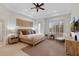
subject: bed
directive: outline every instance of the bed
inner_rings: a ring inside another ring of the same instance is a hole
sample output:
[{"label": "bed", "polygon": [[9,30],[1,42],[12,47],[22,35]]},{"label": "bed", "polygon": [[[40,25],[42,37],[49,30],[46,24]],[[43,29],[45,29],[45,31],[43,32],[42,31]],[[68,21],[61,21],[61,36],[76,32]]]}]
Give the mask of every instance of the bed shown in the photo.
[{"label": "bed", "polygon": [[30,33],[30,34],[27,32],[31,32],[33,31],[29,29],[29,30],[24,29],[20,29],[19,32],[19,38],[21,42],[24,42],[30,44],[34,46],[38,43],[44,40],[44,34],[40,33],[41,34],[34,33]]}]

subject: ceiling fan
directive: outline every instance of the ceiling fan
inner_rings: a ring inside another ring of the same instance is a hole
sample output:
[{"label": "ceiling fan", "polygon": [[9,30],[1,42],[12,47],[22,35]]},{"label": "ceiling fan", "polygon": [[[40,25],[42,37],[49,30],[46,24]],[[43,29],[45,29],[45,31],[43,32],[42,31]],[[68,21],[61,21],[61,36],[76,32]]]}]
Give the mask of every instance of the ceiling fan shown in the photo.
[{"label": "ceiling fan", "polygon": [[45,4],[43,3],[34,3],[32,4],[36,7],[32,7],[31,9],[36,9],[38,13],[39,9],[44,10],[46,10],[40,6],[43,6]]}]

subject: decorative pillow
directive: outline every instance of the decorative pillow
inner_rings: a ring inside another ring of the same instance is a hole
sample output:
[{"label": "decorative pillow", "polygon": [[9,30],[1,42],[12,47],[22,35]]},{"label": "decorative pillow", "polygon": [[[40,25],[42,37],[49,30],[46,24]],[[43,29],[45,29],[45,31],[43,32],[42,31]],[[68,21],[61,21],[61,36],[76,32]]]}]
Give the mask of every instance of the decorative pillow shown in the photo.
[{"label": "decorative pillow", "polygon": [[21,31],[23,35],[26,35],[26,31],[24,30]]},{"label": "decorative pillow", "polygon": [[32,29],[31,34],[36,34],[35,30],[33,30]]},{"label": "decorative pillow", "polygon": [[36,32],[37,31],[33,30],[33,33],[36,34]]},{"label": "decorative pillow", "polygon": [[34,34],[36,33],[35,30],[29,29],[21,29],[18,31],[21,31],[23,35]]},{"label": "decorative pillow", "polygon": [[22,30],[22,34],[24,35],[28,35],[29,33],[29,31],[27,30]]}]

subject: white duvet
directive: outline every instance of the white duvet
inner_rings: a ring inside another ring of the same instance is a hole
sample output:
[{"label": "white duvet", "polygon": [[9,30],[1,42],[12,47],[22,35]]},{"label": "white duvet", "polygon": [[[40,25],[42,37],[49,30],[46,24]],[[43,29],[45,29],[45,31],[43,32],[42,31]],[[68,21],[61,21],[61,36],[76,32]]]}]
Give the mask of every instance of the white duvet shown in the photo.
[{"label": "white duvet", "polygon": [[20,38],[24,39],[35,40],[35,41],[40,39],[44,37],[44,34],[40,33],[41,34],[34,34],[24,35],[20,35]]}]

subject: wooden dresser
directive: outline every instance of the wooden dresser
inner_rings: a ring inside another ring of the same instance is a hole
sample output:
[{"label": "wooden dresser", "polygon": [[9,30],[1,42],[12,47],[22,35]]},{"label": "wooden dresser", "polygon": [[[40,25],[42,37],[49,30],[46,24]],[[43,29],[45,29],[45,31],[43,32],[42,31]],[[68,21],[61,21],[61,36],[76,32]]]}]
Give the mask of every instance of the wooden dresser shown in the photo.
[{"label": "wooden dresser", "polygon": [[65,47],[66,55],[77,56],[79,56],[79,41],[71,40],[65,40]]}]

